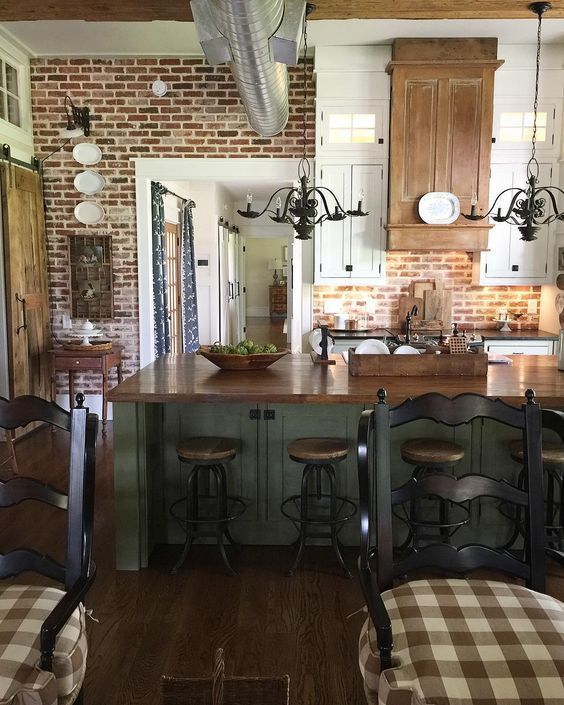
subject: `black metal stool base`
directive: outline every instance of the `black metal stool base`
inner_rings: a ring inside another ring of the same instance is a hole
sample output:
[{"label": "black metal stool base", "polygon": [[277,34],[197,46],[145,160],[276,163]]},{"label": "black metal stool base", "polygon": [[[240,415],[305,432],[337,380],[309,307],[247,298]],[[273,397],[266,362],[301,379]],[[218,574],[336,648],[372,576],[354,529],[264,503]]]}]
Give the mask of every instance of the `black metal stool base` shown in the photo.
[{"label": "black metal stool base", "polygon": [[[215,537],[220,554],[229,574],[237,575],[230,562],[225,550],[224,538],[235,548],[240,549],[240,545],[232,537],[227,524],[242,515],[246,508],[246,504],[241,498],[227,495],[225,469],[222,463],[208,464],[194,464],[188,475],[186,496],[179,499],[172,504],[169,509],[170,514],[182,525],[186,533],[186,539],[180,557],[172,569],[173,574],[177,573],[185,561],[195,539],[202,537]],[[215,500],[215,512],[203,515],[201,505],[204,500]],[[183,517],[174,511],[181,504],[185,505]],[[214,478],[215,494],[211,493],[210,475]],[[212,530],[203,530],[205,526],[215,527]],[[200,482],[205,486],[200,494]]]},{"label": "black metal stool base", "polygon": [[[302,476],[301,494],[288,497],[281,505],[281,511],[284,516],[291,520],[298,531],[296,555],[292,565],[288,572],[290,576],[294,575],[302,559],[307,539],[312,538],[330,538],[333,550],[339,564],[348,578],[353,577],[344,561],[338,536],[345,523],[356,514],[357,508],[355,503],[348,499],[336,495],[335,471],[333,465],[328,463],[305,464]],[[328,514],[326,509],[318,515],[314,514],[313,500],[321,501],[328,500]],[[328,479],[329,492],[322,492],[322,484],[323,474]],[[308,492],[308,486],[313,478],[315,480],[316,492]],[[328,527],[328,531],[322,532],[310,530],[316,527]],[[294,504],[294,513],[288,508]]]}]

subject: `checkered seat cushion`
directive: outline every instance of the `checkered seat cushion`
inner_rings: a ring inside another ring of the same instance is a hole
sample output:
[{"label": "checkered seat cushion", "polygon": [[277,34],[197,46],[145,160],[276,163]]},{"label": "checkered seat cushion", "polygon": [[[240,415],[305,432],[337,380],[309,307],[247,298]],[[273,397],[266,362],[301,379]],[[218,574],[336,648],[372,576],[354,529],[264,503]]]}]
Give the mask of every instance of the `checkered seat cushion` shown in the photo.
[{"label": "checkered seat cushion", "polygon": [[382,597],[391,620],[394,643],[392,655],[393,667],[381,672],[375,630],[369,618],[364,625],[359,642],[359,661],[368,702],[372,705],[564,705],[564,604],[548,596],[520,586],[491,581],[436,579],[410,582],[383,593]]},{"label": "checkered seat cushion", "polygon": [[56,705],[73,701],[81,687],[85,672],[87,649],[84,607],[80,605],[57,637],[53,660],[53,673],[44,671],[39,668],[40,653],[39,638],[41,625],[64,594],[61,590],[49,587],[22,585],[0,586],[0,705]]}]

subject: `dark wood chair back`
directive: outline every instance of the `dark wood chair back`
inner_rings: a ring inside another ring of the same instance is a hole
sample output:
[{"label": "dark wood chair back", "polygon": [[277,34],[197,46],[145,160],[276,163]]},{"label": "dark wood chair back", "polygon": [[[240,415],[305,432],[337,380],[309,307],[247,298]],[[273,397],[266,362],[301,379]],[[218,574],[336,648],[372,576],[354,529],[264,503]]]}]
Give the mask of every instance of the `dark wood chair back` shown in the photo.
[{"label": "dark wood chair back", "polygon": [[[492,568],[523,579],[529,588],[543,592],[545,585],[545,569],[540,407],[534,401],[534,391],[526,390],[526,402],[519,408],[475,394],[462,394],[452,399],[433,393],[410,399],[393,409],[385,402],[386,392],[381,388],[373,410],[363,412],[359,426],[358,449],[361,531],[360,573],[365,594],[375,587],[380,591],[390,589],[395,578],[423,568],[436,568],[450,572],[464,574],[479,568]],[[477,418],[490,419],[521,430],[525,449],[526,489],[520,489],[505,481],[482,475],[472,474],[456,477],[443,473],[428,474],[418,481],[411,479],[400,487],[392,488],[392,470],[390,456],[390,432],[392,428],[420,419],[428,419],[452,427],[468,423]],[[525,508],[526,544],[522,557],[498,550],[485,544],[469,544],[458,548],[445,543],[431,544],[394,557],[392,535],[392,509],[394,505],[431,496],[459,503],[471,501],[479,497],[490,497]],[[564,433],[564,414],[545,416],[559,434]],[[375,563],[376,573],[371,573],[370,563]]]},{"label": "dark wood chair back", "polygon": [[95,447],[97,431],[97,416],[83,407],[84,396],[80,393],[77,397],[78,406],[67,412],[56,404],[34,396],[23,396],[10,400],[0,397],[0,428],[11,430],[26,426],[32,422],[41,422],[70,433],[68,493],[61,492],[50,485],[30,477],[17,476],[0,482],[0,508],[9,507],[28,500],[36,500],[67,511],[67,541],[65,562],[61,564],[48,555],[43,555],[30,548],[18,548],[0,556],[0,578],[14,577],[25,571],[33,571],[64,584],[66,591],[81,580],[88,581],[95,570],[91,559],[93,520],[95,470]]}]

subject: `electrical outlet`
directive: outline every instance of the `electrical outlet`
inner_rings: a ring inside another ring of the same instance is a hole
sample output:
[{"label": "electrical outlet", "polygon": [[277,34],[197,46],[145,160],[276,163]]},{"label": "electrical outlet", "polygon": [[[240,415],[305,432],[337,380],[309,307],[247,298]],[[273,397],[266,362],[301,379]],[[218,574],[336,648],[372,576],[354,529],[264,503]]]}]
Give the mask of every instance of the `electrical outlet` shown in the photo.
[{"label": "electrical outlet", "polygon": [[527,313],[530,314],[536,314],[537,312],[537,301],[534,299],[528,301],[527,309]]}]

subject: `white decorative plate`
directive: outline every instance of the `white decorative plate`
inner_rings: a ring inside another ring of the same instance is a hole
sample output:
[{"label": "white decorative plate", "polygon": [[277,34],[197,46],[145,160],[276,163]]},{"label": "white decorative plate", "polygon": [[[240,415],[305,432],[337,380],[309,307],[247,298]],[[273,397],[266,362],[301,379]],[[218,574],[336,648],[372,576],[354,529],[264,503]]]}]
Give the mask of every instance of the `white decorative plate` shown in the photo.
[{"label": "white decorative plate", "polygon": [[388,348],[382,341],[375,339],[366,339],[357,345],[355,350],[355,354],[389,354],[390,352]]},{"label": "white decorative plate", "polygon": [[402,345],[395,349],[393,354],[420,354],[420,351],[413,347],[409,345]]},{"label": "white decorative plate", "polygon": [[426,223],[431,224],[449,224],[455,222],[460,214],[460,203],[458,197],[454,194],[447,192],[429,192],[422,197],[419,201],[418,208],[420,218]]},{"label": "white decorative plate", "polygon": [[[313,351],[320,355],[322,353],[320,344],[321,340],[322,334],[320,329],[314,329],[310,334],[308,339],[311,347]],[[334,344],[330,337],[328,338],[327,351],[328,355],[333,350]]]},{"label": "white decorative plate", "polygon": [[73,155],[74,160],[84,165],[95,165],[102,159],[102,153],[98,146],[92,143],[78,143],[73,149],[72,155]]},{"label": "white decorative plate", "polygon": [[97,224],[104,220],[105,216],[104,208],[96,202],[92,201],[82,201],[74,208],[74,215],[78,221],[84,224]]},{"label": "white decorative plate", "polygon": [[85,170],[77,174],[74,180],[74,187],[81,193],[87,195],[93,195],[99,193],[103,188],[105,184],[105,180],[98,172],[91,170]]}]

